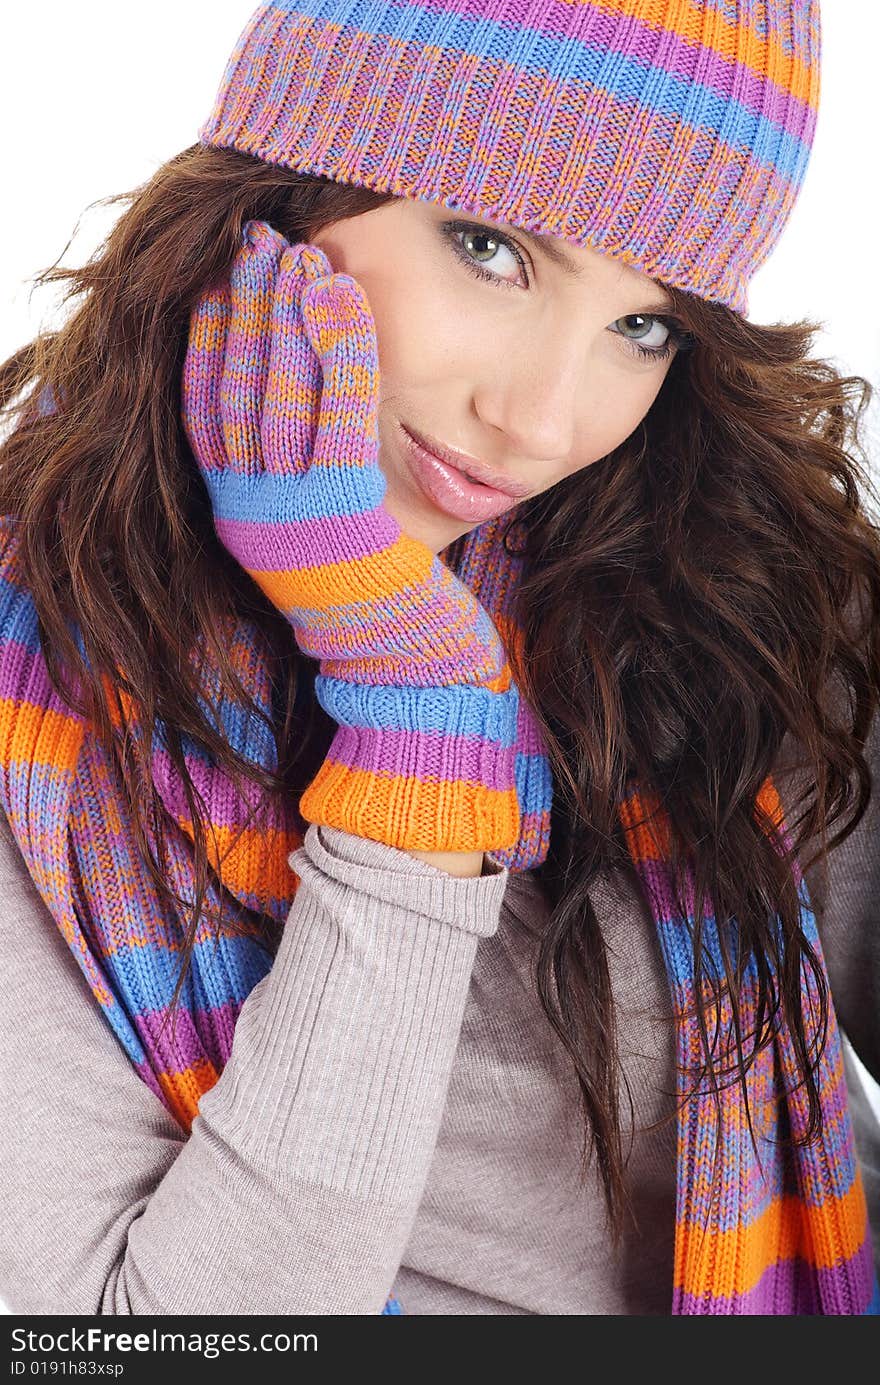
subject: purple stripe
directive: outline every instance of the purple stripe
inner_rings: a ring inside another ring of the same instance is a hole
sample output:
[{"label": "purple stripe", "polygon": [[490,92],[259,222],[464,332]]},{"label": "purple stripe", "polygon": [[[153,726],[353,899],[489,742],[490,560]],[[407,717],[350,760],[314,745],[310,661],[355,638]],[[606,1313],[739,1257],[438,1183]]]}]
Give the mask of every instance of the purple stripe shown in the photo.
[{"label": "purple stripe", "polygon": [[517,842],[513,847],[495,850],[491,854],[499,863],[515,872],[533,869],[538,847],[549,834],[550,824],[550,815],[547,811],[539,813],[533,812],[523,813],[521,817],[520,834]]},{"label": "purple stripe", "polygon": [[472,784],[503,792],[515,787],[514,760],[506,747],[477,736],[461,736],[404,730],[340,727],[332,744],[328,762],[348,768],[369,772],[384,778],[396,776],[406,779]]},{"label": "purple stripe", "polygon": [[141,1079],[153,1092],[160,1102],[168,1108],[168,1099],[157,1078],[149,1061],[140,1061],[133,1064],[135,1069]]},{"label": "purple stripe", "polygon": [[[237,792],[230,777],[196,756],[187,756],[187,769],[195,787],[205,800],[213,827],[237,829],[244,825],[250,811],[256,809],[262,794],[260,787],[250,781],[243,781],[241,791]],[[154,777],[161,790],[164,806],[176,817],[190,821],[190,811],[185,796],[182,783],[167,751],[154,749],[152,759]],[[251,821],[251,825],[263,830],[268,826],[282,830],[286,825],[281,805],[274,800],[265,806],[260,817]]]},{"label": "purple stripe", "polygon": [[856,1254],[848,1261],[833,1268],[815,1269],[800,1259],[786,1261],[769,1266],[757,1284],[750,1290],[735,1295],[715,1297],[710,1294],[697,1296],[674,1289],[673,1314],[686,1315],[863,1315],[872,1300],[874,1272],[870,1238],[866,1237]]},{"label": "purple stripe", "polygon": [[21,703],[31,703],[43,711],[52,702],[56,708],[61,704],[53,693],[41,650],[32,652],[25,646],[14,641],[8,640],[4,641],[0,657],[0,698],[12,699]]},{"label": "purple stripe", "polygon": [[[176,1032],[173,1050],[171,1046],[171,1027],[169,1022],[160,1040],[159,1033],[167,1013],[165,1008],[135,1015],[135,1023],[146,1050],[152,1056],[154,1070],[173,1074],[181,1072],[208,1058],[220,1072],[231,1051],[234,1028],[241,1005],[233,1000],[209,1009],[198,1008],[195,1015],[183,1005],[176,1009]],[[177,1062],[169,1062],[172,1052]]]},{"label": "purple stripe", "polygon": [[[715,51],[687,41],[683,36],[651,26],[631,15],[609,14],[595,9],[587,27],[575,38],[572,33],[572,17],[570,0],[547,0],[541,10],[540,26],[517,25],[525,34],[538,34],[559,43],[579,42],[586,47],[602,49],[656,68],[680,80],[693,81],[695,50],[699,52],[699,82],[729,101],[735,89],[735,100],[755,113],[769,119],[795,138],[808,143],[812,140],[817,118],[817,110],[782,86],[742,65],[736,66]],[[486,22],[485,0],[424,0],[420,7],[427,12],[454,14],[472,21]]]},{"label": "purple stripe", "polygon": [[400,536],[400,525],[382,505],[360,515],[355,523],[350,516],[334,515],[301,521],[265,522],[250,520],[216,519],[216,530],[221,540],[239,562],[251,569],[267,571],[301,570],[323,566],[334,561],[363,559],[391,546]]},{"label": "purple stripe", "polygon": [[525,697],[521,696],[518,708],[517,727],[517,739],[519,752],[526,756],[545,756],[545,747],[542,733],[534,715]]}]

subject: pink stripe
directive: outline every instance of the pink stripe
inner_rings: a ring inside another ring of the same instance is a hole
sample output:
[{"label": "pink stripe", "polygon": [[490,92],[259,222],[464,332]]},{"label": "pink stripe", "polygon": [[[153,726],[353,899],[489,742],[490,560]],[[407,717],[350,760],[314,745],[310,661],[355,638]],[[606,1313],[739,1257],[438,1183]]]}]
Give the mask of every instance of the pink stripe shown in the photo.
[{"label": "pink stripe", "polygon": [[327,758],[330,762],[383,777],[454,783],[461,781],[504,792],[515,786],[515,755],[512,750],[476,736],[469,737],[386,729],[340,727]]},{"label": "pink stripe", "polygon": [[53,692],[41,651],[32,652],[24,645],[7,639],[3,644],[2,659],[0,663],[0,698],[14,700],[21,704],[28,703],[42,709],[59,707],[59,701]]},{"label": "pink stripe", "polygon": [[[786,88],[742,65],[735,65],[713,50],[691,42],[682,35],[657,29],[634,16],[609,13],[587,5],[594,13],[578,38],[572,39],[572,5],[561,0],[547,0],[541,9],[540,25],[517,25],[517,31],[548,37],[557,42],[579,42],[643,64],[648,63],[680,80],[693,82],[696,52],[700,66],[699,79],[702,85],[729,100],[734,87],[737,100],[756,114],[768,118],[797,139],[810,143],[815,127],[818,111]],[[485,0],[422,0],[420,8],[428,12],[456,15],[479,23],[487,20]]]},{"label": "pink stripe", "polygon": [[335,560],[368,558],[392,545],[400,535],[400,526],[383,506],[354,517],[333,515],[301,521],[269,522],[250,520],[216,519],[216,530],[221,540],[237,560],[250,569],[269,571],[305,570],[323,566]]},{"label": "pink stripe", "polygon": [[[262,792],[259,786],[249,781],[242,781],[241,794],[237,793],[231,779],[215,767],[191,754],[187,759],[187,769],[195,787],[205,800],[214,827],[237,829],[242,827],[259,802]],[[180,778],[167,751],[155,748],[152,755],[153,772],[157,785],[161,788],[163,805],[176,817],[190,821],[190,811]],[[276,827],[281,831],[286,825],[281,805],[276,799],[264,807],[256,821],[262,831],[267,827]]]},{"label": "pink stripe", "polygon": [[[242,1003],[231,1000],[210,1009],[198,1008],[194,1014],[182,1004],[177,1011],[175,1044],[172,1050],[170,1023],[160,1039],[159,1032],[166,1015],[165,1007],[134,1016],[136,1026],[146,1049],[153,1059],[153,1069],[173,1074],[181,1072],[201,1061],[207,1056],[219,1072],[225,1064],[231,1051],[235,1023]],[[177,1061],[171,1062],[172,1052]]]},{"label": "pink stripe", "polygon": [[874,1275],[871,1241],[867,1237],[852,1259],[834,1268],[815,1269],[801,1260],[785,1261],[768,1267],[757,1284],[749,1291],[729,1296],[695,1295],[675,1290],[672,1313],[686,1315],[862,1315],[871,1303]]}]

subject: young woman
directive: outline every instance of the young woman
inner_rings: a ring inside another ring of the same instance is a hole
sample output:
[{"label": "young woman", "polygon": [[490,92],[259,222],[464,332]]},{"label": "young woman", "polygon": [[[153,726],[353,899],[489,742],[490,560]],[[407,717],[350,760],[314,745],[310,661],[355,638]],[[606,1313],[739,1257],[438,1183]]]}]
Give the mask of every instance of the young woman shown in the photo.
[{"label": "young woman", "polygon": [[819,13],[812,0],[737,3],[337,4],[273,0],[247,23],[200,138],[134,195],[97,259],[66,276],[81,300],[66,325],[7,360],[0,381],[12,427],[0,453],[3,892],[2,1293],[13,1311],[61,1313],[861,1314],[878,1310],[868,1205],[877,1205],[877,1128],[841,1045],[841,1030],[880,1079],[877,821],[880,541],[864,506],[859,422],[871,388],[811,355],[815,324],[760,326],[747,319],[748,282],[781,235],[806,168],[818,99]]}]

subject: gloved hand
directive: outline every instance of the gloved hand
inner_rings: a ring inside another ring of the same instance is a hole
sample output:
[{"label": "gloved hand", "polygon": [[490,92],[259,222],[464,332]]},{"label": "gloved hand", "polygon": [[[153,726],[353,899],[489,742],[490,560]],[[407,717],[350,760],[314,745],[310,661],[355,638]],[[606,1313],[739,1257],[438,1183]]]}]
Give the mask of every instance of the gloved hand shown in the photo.
[{"label": "gloved hand", "polygon": [[497,629],[470,590],[420,541],[407,536],[383,505],[386,483],[378,462],[378,354],[374,323],[363,291],[351,276],[336,273],[319,247],[290,243],[265,223],[252,221],[246,225],[228,282],[209,289],[193,311],[183,379],[182,421],[211,499],[218,538],[290,622],[302,652],[320,661],[315,696],[339,726],[325,761],[299,803],[302,817],[407,849],[431,851],[495,851],[518,846],[521,817],[515,777],[519,699]]}]

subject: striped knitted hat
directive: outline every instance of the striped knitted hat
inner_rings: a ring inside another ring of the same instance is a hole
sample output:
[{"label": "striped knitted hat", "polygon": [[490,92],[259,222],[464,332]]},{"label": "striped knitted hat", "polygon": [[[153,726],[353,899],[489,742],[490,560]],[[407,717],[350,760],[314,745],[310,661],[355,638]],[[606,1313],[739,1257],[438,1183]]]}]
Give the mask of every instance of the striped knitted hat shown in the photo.
[{"label": "striped knitted hat", "polygon": [[818,0],[388,0],[271,0],[258,6],[235,47],[209,119],[199,131],[200,142],[239,150],[294,170],[443,205],[594,248],[657,279],[745,314],[749,280],[777,243],[803,181],[816,122],[819,90],[820,21]]}]

